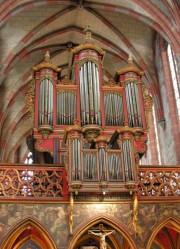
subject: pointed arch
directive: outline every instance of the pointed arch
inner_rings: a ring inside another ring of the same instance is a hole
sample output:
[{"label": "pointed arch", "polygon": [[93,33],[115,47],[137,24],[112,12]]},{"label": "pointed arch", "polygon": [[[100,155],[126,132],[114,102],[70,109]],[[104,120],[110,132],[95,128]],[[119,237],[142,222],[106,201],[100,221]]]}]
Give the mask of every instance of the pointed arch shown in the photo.
[{"label": "pointed arch", "polygon": [[180,219],[173,217],[169,217],[165,219],[158,224],[156,226],[154,229],[152,234],[147,244],[147,245],[146,249],[150,249],[153,242],[155,238],[158,233],[159,232],[165,227],[171,228],[172,229],[179,233],[180,233]]},{"label": "pointed arch", "polygon": [[[93,226],[98,224],[101,223],[105,224],[111,227],[117,232],[124,238],[126,239],[129,244],[131,249],[137,249],[136,245],[128,231],[126,231],[124,227],[116,221],[111,218],[103,216],[99,216],[92,219],[87,220],[83,223],[76,227],[74,234],[73,239],[70,243],[68,247],[68,249],[75,249],[75,246],[80,239],[83,234],[89,229]],[[117,248],[120,248],[116,246],[114,246]]]},{"label": "pointed arch", "polygon": [[34,242],[39,246],[44,249],[50,249],[48,248],[54,249],[58,249],[53,241],[53,240],[45,229],[36,221],[30,218],[27,218],[16,226],[13,230],[10,231],[4,240],[2,244],[2,248],[5,249],[17,249],[22,245],[28,241],[30,240]]}]

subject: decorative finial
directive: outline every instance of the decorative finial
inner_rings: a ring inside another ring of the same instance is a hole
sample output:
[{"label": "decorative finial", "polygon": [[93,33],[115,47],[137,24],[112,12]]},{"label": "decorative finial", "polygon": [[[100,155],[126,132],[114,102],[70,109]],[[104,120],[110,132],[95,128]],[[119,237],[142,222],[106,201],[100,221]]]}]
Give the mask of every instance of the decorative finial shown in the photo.
[{"label": "decorative finial", "polygon": [[128,59],[128,63],[131,64],[133,64],[133,59],[131,55],[129,55]]},{"label": "decorative finial", "polygon": [[50,62],[50,56],[49,51],[46,51],[45,58],[45,62]]},{"label": "decorative finial", "polygon": [[86,41],[87,42],[92,39],[92,30],[90,26],[88,24],[84,30],[86,34],[86,39],[85,37]]}]

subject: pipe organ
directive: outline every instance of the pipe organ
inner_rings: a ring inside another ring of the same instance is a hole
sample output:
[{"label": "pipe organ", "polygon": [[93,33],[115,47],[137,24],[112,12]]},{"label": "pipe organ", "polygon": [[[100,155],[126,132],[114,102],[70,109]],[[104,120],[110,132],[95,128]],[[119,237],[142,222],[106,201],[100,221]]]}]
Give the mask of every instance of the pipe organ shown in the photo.
[{"label": "pipe organ", "polygon": [[146,151],[147,131],[147,106],[146,102],[150,98],[144,98],[143,92],[144,87],[141,81],[142,71],[134,65],[130,57],[127,66],[116,72],[115,77],[105,82],[103,77],[102,68],[103,59],[105,52],[91,40],[91,30],[87,27],[86,34],[86,39],[84,43],[72,49],[72,58],[71,67],[73,70],[69,72],[70,78],[68,76],[60,77],[61,69],[53,65],[50,61],[49,53],[46,53],[44,62],[33,68],[34,72],[34,101],[31,116],[34,116],[34,138],[37,140],[35,146],[36,150],[40,153],[49,153],[53,158],[55,164],[65,165],[68,176],[69,186],[69,191],[81,194],[86,192],[105,193],[123,192],[128,193],[137,190],[137,175],[139,160]]}]

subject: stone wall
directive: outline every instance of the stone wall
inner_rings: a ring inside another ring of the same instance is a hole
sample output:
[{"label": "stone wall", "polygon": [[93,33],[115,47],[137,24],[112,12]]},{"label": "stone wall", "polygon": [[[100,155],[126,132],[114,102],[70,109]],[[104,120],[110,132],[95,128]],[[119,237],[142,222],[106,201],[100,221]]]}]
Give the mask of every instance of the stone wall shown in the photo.
[{"label": "stone wall", "polygon": [[[158,124],[158,128],[160,145],[162,164],[171,165],[177,164],[177,159],[175,153],[175,146],[173,134],[173,124],[171,119],[171,115],[170,115],[172,111],[170,108],[168,94],[166,84],[167,84],[166,79],[164,74],[163,63],[161,54],[160,43],[160,38],[157,34],[155,45],[155,62],[158,74],[158,80],[160,89],[160,93],[162,98],[162,102],[164,111],[165,123],[165,127],[160,123]],[[171,77],[170,74],[169,77]]]}]

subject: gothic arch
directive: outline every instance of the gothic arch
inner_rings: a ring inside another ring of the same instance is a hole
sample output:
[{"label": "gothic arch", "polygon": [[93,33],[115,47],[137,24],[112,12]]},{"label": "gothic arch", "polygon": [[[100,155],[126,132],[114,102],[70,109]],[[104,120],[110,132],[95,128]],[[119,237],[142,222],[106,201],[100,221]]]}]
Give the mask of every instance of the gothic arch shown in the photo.
[{"label": "gothic arch", "polygon": [[174,230],[178,233],[180,234],[180,220],[176,218],[172,217],[169,217],[165,219],[155,226],[154,230],[147,244],[147,245],[146,249],[150,249],[153,242],[155,238],[158,233],[159,232],[165,227],[166,227],[170,228]]},{"label": "gothic arch", "polygon": [[[75,233],[74,234],[73,239],[70,243],[68,247],[68,249],[75,249],[75,247],[78,242],[78,241],[85,232],[93,226],[99,224],[99,223],[103,223],[109,226],[117,232],[126,239],[132,249],[137,249],[137,248],[134,241],[132,240],[132,236],[127,232],[123,226],[116,221],[107,217],[103,216],[98,216],[100,217],[96,217],[90,220],[90,219],[82,224],[81,224],[75,229]],[[118,245],[115,245],[115,248],[119,248]],[[114,242],[116,243],[115,239]]]},{"label": "gothic arch", "polygon": [[49,248],[53,249],[57,249],[57,247],[48,233],[38,222],[30,218],[27,218],[27,219],[23,221],[19,224],[12,230],[10,231],[4,240],[2,244],[2,248],[5,249],[17,249],[29,240],[33,241],[34,242],[39,246],[44,249],[49,249]]}]

